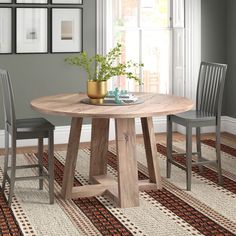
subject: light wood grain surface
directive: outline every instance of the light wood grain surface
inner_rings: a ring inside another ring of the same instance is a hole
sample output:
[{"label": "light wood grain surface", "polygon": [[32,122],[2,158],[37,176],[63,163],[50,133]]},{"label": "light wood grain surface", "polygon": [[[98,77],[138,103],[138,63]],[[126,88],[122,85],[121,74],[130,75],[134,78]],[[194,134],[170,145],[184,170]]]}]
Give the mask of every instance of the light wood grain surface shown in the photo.
[{"label": "light wood grain surface", "polygon": [[136,93],[136,96],[140,99],[144,101],[143,103],[134,105],[116,106],[104,106],[92,105],[81,103],[81,100],[87,98],[87,95],[83,93],[75,93],[71,94],[60,94],[38,98],[31,101],[31,106],[33,109],[43,113],[55,115],[75,117],[82,117],[105,118],[125,118],[148,117],[159,116],[178,113],[183,112],[189,110],[193,107],[193,102],[186,98],[169,95],[150,93]]}]

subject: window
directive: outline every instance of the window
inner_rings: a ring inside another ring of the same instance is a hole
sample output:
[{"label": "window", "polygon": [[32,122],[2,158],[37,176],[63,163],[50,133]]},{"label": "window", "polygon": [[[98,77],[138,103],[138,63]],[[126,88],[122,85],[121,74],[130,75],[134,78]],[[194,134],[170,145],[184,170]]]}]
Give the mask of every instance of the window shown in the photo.
[{"label": "window", "polygon": [[128,81],[124,78],[120,77],[113,80],[112,87],[118,87],[132,91],[138,91],[168,93],[171,92],[171,88],[173,57],[172,47],[173,33],[173,28],[170,19],[172,11],[171,10],[172,5],[170,0],[112,0],[109,7],[112,12],[110,16],[112,20],[111,28],[111,37],[107,39],[113,47],[117,42],[121,42],[123,46],[123,55],[122,60],[127,60],[131,59],[136,62],[144,63],[144,67],[135,72],[141,77],[143,84],[140,88],[134,81]]},{"label": "window", "polygon": [[117,86],[125,87],[130,90],[134,90],[166,93],[170,93],[195,99],[195,95],[197,76],[201,58],[201,0],[139,0],[97,0],[97,53],[105,53],[115,45],[116,41],[121,40],[125,46],[122,60],[132,59],[138,62],[143,62],[146,66],[136,73],[142,78],[144,83],[143,88],[136,85],[132,81],[128,82],[122,78],[118,78],[109,85],[113,88]]}]

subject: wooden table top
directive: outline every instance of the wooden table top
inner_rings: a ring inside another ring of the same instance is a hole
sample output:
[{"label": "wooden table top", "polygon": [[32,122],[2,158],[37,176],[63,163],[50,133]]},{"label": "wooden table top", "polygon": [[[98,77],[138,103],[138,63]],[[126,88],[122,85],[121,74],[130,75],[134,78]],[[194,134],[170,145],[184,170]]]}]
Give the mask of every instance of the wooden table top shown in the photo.
[{"label": "wooden table top", "polygon": [[67,94],[60,94],[38,98],[31,101],[31,107],[39,112],[54,115],[74,117],[83,117],[106,118],[125,118],[148,117],[159,116],[178,113],[183,112],[189,110],[193,107],[193,103],[191,100],[181,97],[176,96],[153,93],[134,93],[138,98],[143,100],[144,102],[140,104],[120,106],[106,106],[85,104],[80,101],[88,96],[84,93],[69,93]]}]

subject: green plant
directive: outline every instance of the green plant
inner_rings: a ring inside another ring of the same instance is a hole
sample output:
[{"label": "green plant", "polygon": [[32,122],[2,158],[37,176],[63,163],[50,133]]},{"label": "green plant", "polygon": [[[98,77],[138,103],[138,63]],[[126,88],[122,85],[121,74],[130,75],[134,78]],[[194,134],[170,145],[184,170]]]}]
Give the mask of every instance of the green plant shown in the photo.
[{"label": "green plant", "polygon": [[88,80],[93,81],[106,81],[111,78],[115,76],[125,76],[129,79],[133,79],[141,84],[140,78],[135,75],[131,70],[137,68],[144,66],[143,64],[135,63],[130,60],[125,63],[118,62],[122,53],[121,52],[122,46],[119,42],[111,51],[109,51],[107,55],[103,56],[104,55],[97,54],[93,57],[89,57],[86,52],[82,52],[77,56],[73,56],[65,58],[65,61],[72,65],[80,66],[85,70],[88,76]]}]

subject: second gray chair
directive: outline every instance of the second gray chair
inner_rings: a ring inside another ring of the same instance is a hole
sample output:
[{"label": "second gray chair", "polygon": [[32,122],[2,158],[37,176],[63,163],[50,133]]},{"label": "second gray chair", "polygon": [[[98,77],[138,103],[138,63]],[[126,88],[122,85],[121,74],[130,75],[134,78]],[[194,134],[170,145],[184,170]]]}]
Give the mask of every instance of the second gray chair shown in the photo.
[{"label": "second gray chair", "polygon": [[[52,204],[54,201],[54,150],[53,146],[54,144],[53,137],[54,139],[54,126],[44,118],[16,119],[15,112],[14,100],[14,96],[11,82],[9,74],[6,70],[0,70],[0,80],[2,83],[3,101],[5,117],[5,155],[4,168],[2,190],[4,192],[6,181],[8,181],[10,186],[9,191],[9,196],[8,201],[9,207],[11,204],[14,191],[15,181],[26,180],[39,179],[39,188],[43,190],[43,179],[45,178],[49,179],[49,187],[50,203]],[[16,141],[20,139],[38,139],[38,164],[16,166]],[[38,175],[34,176],[30,176],[16,177],[16,169],[24,169],[26,168],[38,168]],[[48,138],[48,172],[43,167],[43,138]],[[11,134],[11,152],[9,152],[9,137]],[[10,166],[9,163],[9,153],[11,156]],[[10,171],[10,174],[7,172]]]},{"label": "second gray chair", "polygon": [[[220,143],[221,118],[222,102],[224,86],[227,68],[227,65],[223,64],[201,62],[198,80],[196,102],[196,110],[182,113],[175,115],[171,115],[167,116],[167,178],[170,178],[171,172],[171,163],[187,171],[186,174],[187,190],[191,190],[191,177],[192,165],[199,165],[200,171],[202,171],[202,165],[210,163],[216,163],[218,174],[218,178],[219,184],[223,184],[221,166]],[[201,128],[208,126],[216,126],[216,160],[208,160],[202,157],[200,136],[201,134]],[[173,153],[172,148],[172,123],[176,123],[186,127],[186,153]],[[192,128],[196,128],[197,153],[192,153]],[[186,167],[178,163],[173,157],[175,155],[184,155],[186,158]],[[197,162],[192,162],[192,154],[197,154]]]}]

